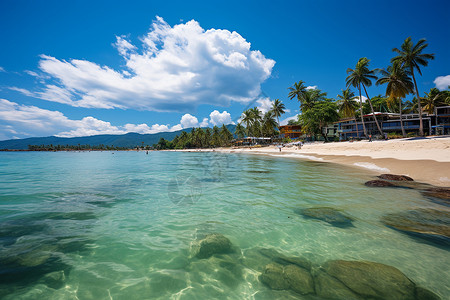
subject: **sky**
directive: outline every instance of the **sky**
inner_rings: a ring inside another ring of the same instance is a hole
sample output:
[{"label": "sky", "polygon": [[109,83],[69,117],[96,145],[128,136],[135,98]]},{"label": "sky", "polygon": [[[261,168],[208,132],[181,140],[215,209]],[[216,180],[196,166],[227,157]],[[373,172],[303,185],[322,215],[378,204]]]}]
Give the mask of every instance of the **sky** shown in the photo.
[{"label": "sky", "polygon": [[[0,50],[0,140],[54,135],[68,137],[102,134],[149,133],[237,123],[243,110],[255,106],[266,112],[274,99],[280,99],[286,106],[286,112],[280,119],[284,124],[299,113],[299,102],[288,98],[289,87],[302,79],[311,88],[318,88],[334,98],[345,89],[346,68],[353,68],[360,57],[370,58],[370,68],[386,68],[394,55],[392,48],[399,47],[409,35],[415,42],[424,37],[429,45],[424,52],[434,53],[435,57],[416,79],[421,95],[432,88],[447,89],[450,84],[450,2],[446,0],[411,1],[300,1],[72,1],[41,1],[1,0],[0,5],[0,31],[2,39]],[[370,96],[384,94],[386,87],[373,85],[368,90]]]}]

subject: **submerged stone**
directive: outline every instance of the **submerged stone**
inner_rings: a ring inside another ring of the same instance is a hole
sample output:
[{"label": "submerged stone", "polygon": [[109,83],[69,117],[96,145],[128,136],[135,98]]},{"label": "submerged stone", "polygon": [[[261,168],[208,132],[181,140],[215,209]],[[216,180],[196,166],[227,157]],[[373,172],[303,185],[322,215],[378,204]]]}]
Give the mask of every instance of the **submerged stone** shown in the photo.
[{"label": "submerged stone", "polygon": [[335,278],[322,271],[318,271],[314,278],[315,288],[316,294],[320,297],[325,299],[342,300],[362,300],[362,298],[354,293],[349,289],[341,282]]},{"label": "submerged stone", "polygon": [[293,264],[308,270],[311,270],[311,262],[308,260],[302,257],[288,257],[280,253],[274,249],[264,248],[260,248],[259,252],[266,257],[279,264],[284,265]]},{"label": "submerged stone", "polygon": [[421,192],[425,195],[425,196],[433,198],[434,201],[437,202],[442,203],[440,204],[450,205],[450,188],[440,187],[432,187],[434,188],[429,188]]},{"label": "submerged stone", "polygon": [[371,180],[366,182],[365,185],[369,187],[393,187],[396,186],[392,183],[384,180]]},{"label": "submerged stone", "polygon": [[376,177],[386,180],[399,181],[414,181],[411,177],[404,175],[386,174],[382,174]]},{"label": "submerged stone", "polygon": [[366,299],[393,299],[397,300],[404,299],[415,299],[415,284],[400,271],[394,267],[378,263],[366,261],[355,261],[333,260],[324,264],[322,268],[328,275],[333,277],[342,283],[354,293]]},{"label": "submerged stone", "polygon": [[432,292],[424,288],[420,287],[416,287],[416,299],[419,300],[440,300],[441,298],[439,296]]},{"label": "submerged stone", "polygon": [[284,266],[280,264],[274,263],[269,263],[265,268],[263,272],[260,276],[260,281],[265,284],[269,287],[274,290],[287,290],[289,289],[297,293],[302,294],[309,294],[314,293],[314,283],[311,274],[306,270],[296,265],[292,264]]},{"label": "submerged stone", "polygon": [[321,220],[326,222],[334,226],[339,227],[352,227],[353,225],[352,223],[353,219],[336,209],[327,207],[314,207],[300,210],[297,212],[305,217],[310,218]]},{"label": "submerged stone", "polygon": [[440,244],[450,246],[450,212],[444,210],[426,209],[417,209],[408,211],[390,214],[382,217],[381,221],[387,226],[408,234]]},{"label": "submerged stone", "polygon": [[44,283],[49,287],[54,289],[58,289],[64,286],[66,277],[65,278],[65,274],[63,270],[59,270],[61,271],[57,271],[49,273],[43,276],[41,280]]},{"label": "submerged stone", "polygon": [[221,234],[214,233],[208,235],[204,238],[196,243],[193,248],[193,256],[200,258],[208,258],[215,254],[221,254],[230,252],[232,245],[230,240]]}]

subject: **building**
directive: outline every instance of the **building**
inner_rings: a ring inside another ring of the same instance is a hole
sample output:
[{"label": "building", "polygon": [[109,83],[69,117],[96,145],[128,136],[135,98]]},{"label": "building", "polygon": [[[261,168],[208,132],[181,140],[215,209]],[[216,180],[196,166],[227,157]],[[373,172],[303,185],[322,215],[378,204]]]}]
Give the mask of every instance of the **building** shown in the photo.
[{"label": "building", "polygon": [[432,126],[433,130],[433,133],[439,135],[450,134],[450,106],[442,106],[444,107],[439,107],[435,108],[435,117],[436,115],[434,126]]},{"label": "building", "polygon": [[[343,119],[338,122],[338,130],[341,140],[347,140],[351,138],[362,137],[364,136],[364,132],[362,123],[359,118],[356,120],[352,118],[350,119]],[[387,113],[375,112],[375,116],[376,116],[381,128],[384,133],[397,132],[401,132],[400,114],[394,113]],[[419,114],[403,114],[402,119],[404,128],[407,133],[413,132],[418,134],[420,123]],[[367,134],[375,136],[380,134],[377,128],[373,114],[363,115]],[[423,120],[424,132],[430,135],[432,134],[432,121],[435,120],[435,115],[431,115],[423,114]]]},{"label": "building", "polygon": [[280,132],[279,136],[281,139],[285,138],[296,139],[302,136],[301,127],[300,125],[282,125],[284,126],[279,126],[279,130]]}]

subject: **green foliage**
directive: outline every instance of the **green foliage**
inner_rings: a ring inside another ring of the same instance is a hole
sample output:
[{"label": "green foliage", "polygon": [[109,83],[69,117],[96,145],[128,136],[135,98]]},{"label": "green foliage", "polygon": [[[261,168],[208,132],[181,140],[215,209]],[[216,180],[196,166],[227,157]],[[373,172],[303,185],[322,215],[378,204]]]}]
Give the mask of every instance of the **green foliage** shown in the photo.
[{"label": "green foliage", "polygon": [[331,123],[335,122],[339,120],[338,107],[336,103],[330,100],[326,100],[315,103],[313,107],[302,113],[299,118],[303,127],[303,131],[308,134],[315,136],[319,134],[323,135],[326,142],[328,137],[324,134],[324,127]]}]

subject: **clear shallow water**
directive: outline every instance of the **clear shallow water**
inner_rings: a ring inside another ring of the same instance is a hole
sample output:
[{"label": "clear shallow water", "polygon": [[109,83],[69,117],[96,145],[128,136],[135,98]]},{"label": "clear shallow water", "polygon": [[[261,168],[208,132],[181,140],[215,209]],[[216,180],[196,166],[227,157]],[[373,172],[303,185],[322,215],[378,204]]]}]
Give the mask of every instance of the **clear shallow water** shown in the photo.
[{"label": "clear shallow water", "polygon": [[[190,246],[197,237],[213,232],[224,234],[241,250],[244,258],[255,247],[273,248],[287,255],[302,255],[318,265],[330,259],[367,260],[383,263],[398,268],[416,283],[433,291],[445,299],[450,299],[450,252],[446,249],[414,239],[384,226],[378,219],[385,214],[420,207],[443,208],[425,199],[417,190],[368,188],[362,184],[373,176],[361,170],[323,163],[286,158],[236,154],[153,152],[147,155],[143,152],[62,152],[51,153],[27,152],[23,153],[0,153],[0,298],[11,299],[228,299],[261,299],[269,289],[258,281],[259,271],[242,265],[232,270],[222,269],[214,259],[197,259],[190,256]],[[295,214],[294,209],[325,206],[338,208],[355,218],[354,227],[340,228]]]}]

